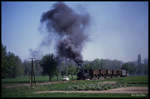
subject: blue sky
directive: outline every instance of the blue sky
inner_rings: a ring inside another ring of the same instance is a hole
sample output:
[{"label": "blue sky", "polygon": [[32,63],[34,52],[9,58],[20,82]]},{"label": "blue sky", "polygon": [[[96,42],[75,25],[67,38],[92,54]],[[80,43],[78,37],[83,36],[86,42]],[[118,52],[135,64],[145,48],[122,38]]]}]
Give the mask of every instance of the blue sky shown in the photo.
[{"label": "blue sky", "polygon": [[[64,2],[71,7],[76,11],[80,11],[84,10],[90,14],[91,18],[91,24],[87,31],[89,35],[90,40],[86,44],[82,51],[83,59],[86,60],[93,60],[97,58],[110,59],[115,59],[125,61],[123,62],[129,61],[133,61],[137,60],[137,56],[140,52],[142,59],[148,58],[148,2]],[[7,50],[12,52],[19,56],[22,60],[26,59],[30,57],[29,49],[36,49],[40,44],[44,36],[39,30],[40,24],[40,20],[42,13],[50,9],[55,2],[2,2],[2,42],[7,48]],[[43,53],[47,53],[51,52],[51,48],[46,48]]]}]

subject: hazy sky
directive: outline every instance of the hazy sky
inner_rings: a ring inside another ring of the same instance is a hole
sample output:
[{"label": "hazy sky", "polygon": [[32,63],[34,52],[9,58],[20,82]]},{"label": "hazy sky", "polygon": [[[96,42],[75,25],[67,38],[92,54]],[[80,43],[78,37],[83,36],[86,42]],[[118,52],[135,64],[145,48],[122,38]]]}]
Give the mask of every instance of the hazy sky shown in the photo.
[{"label": "hazy sky", "polygon": [[[89,28],[88,27],[88,32],[90,40],[86,44],[82,52],[83,58],[85,60],[93,60],[97,58],[102,59],[100,58],[107,59],[115,59],[125,61],[123,62],[129,61],[133,61],[137,60],[137,56],[140,52],[142,59],[148,58],[148,2],[64,2],[68,5],[77,11],[85,11],[89,13],[91,17],[91,24]],[[26,59],[30,57],[29,49],[33,49],[33,50],[37,48],[41,42],[42,38],[44,37],[42,33],[40,33],[39,28],[40,24],[40,20],[42,13],[50,9],[55,2],[2,2],[2,43],[7,47],[7,51],[10,51],[14,53],[19,56],[22,60]],[[42,53],[47,53],[51,52],[51,49],[47,49]]]}]

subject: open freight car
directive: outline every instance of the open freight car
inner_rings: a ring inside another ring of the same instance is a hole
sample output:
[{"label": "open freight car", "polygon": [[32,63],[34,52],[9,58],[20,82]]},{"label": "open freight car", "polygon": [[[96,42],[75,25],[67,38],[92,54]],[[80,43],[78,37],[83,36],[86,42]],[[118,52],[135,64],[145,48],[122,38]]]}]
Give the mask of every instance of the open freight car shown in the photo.
[{"label": "open freight car", "polygon": [[91,79],[99,79],[103,77],[103,78],[112,77],[110,78],[115,77],[126,77],[127,75],[127,71],[123,69],[117,70],[102,69],[98,69],[94,70],[90,69],[91,70],[81,69],[80,70],[77,74],[77,80],[82,80],[89,79],[93,80]]}]

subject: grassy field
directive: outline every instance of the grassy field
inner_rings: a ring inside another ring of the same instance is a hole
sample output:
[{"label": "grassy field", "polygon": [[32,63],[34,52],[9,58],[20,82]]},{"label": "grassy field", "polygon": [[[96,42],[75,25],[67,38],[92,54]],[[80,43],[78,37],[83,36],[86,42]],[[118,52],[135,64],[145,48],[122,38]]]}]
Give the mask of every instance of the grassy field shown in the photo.
[{"label": "grassy field", "polygon": [[[3,79],[2,82],[2,97],[143,97],[147,96],[147,94],[143,94],[139,96],[135,94],[108,94],[104,93],[100,94],[92,93],[88,94],[90,93],[48,93],[38,94],[34,94],[34,92],[39,91],[57,90],[94,90],[104,90],[121,87],[132,86],[148,86],[148,76],[133,76],[129,77],[111,78],[107,78],[103,80],[89,80],[69,81],[65,83],[61,83],[45,85],[38,85],[33,88],[31,88],[28,86],[24,86],[12,88],[5,88],[4,85],[19,83],[21,82],[22,83],[28,82],[28,78],[26,77],[19,78],[13,79]],[[48,76],[42,77],[41,76],[36,78],[37,82],[48,82]],[[103,84],[104,81],[115,81],[116,83],[112,85],[113,84]],[[52,81],[56,81],[56,80],[55,76]]]},{"label": "grassy field", "polygon": [[[29,83],[29,78],[30,80],[29,76],[22,76],[24,77],[20,77],[12,78],[2,79],[2,83]],[[36,82],[49,82],[49,77],[47,76],[36,76],[35,78]],[[52,81],[57,81],[57,77],[56,76],[52,78]],[[62,77],[60,76],[59,75],[58,80],[62,80]],[[75,76],[73,76],[73,80],[74,80],[78,77]],[[72,80],[72,77],[69,75],[70,80]]]}]

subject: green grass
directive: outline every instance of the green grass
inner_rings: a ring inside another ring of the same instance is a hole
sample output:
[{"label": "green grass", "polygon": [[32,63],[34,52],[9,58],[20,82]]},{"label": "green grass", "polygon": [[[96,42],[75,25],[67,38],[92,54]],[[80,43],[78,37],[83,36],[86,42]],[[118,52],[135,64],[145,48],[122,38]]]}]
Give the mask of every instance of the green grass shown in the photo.
[{"label": "green grass", "polygon": [[[25,76],[21,77],[11,78],[2,79],[2,83],[29,83],[30,81],[30,80],[29,76]],[[36,82],[49,82],[49,76],[36,76],[35,78]],[[51,78],[53,79],[50,81],[57,81],[57,77],[55,76]],[[58,79],[59,81],[62,80],[62,78],[60,75]],[[78,77],[75,76],[73,76],[73,80],[74,80]],[[69,75],[70,80],[72,80],[72,77]]]},{"label": "green grass", "polygon": [[[2,97],[143,97],[147,96],[147,94],[141,95],[142,96],[131,94],[97,94],[75,93],[51,93],[39,94],[35,94],[32,92],[39,91],[56,90],[102,90],[114,88],[125,86],[148,86],[148,76],[136,76],[132,77],[133,76],[129,77],[111,78],[113,79],[109,78],[102,80],[85,80],[71,81],[64,83],[55,84],[43,85],[39,85],[34,88],[31,88],[27,86],[23,86],[14,88],[4,88],[2,85]],[[19,77],[15,79],[3,79],[2,82],[3,85],[8,84],[13,84],[21,82],[25,82],[27,78],[19,78]],[[39,83],[40,82],[48,81],[48,76],[43,76],[45,77],[39,76],[36,80],[38,79]],[[109,84],[103,85],[100,83],[104,81],[114,81],[118,82],[114,85]],[[57,80],[55,79],[57,78],[53,78],[53,81]]]},{"label": "green grass", "polygon": [[133,86],[131,85],[135,86],[133,85],[138,86],[138,85],[143,86],[148,85],[148,76],[131,76],[127,77],[113,78],[112,79],[110,78],[103,80],[106,81],[104,80],[109,81],[115,81],[119,82],[123,84],[127,84],[129,86]]},{"label": "green grass", "polygon": [[[118,78],[120,77],[108,78],[104,79],[103,81],[115,81],[129,83],[147,83],[148,81],[148,76],[131,76],[127,77],[122,77]],[[2,83],[29,83],[29,76],[22,76],[24,77],[20,77],[12,78],[2,79]],[[47,76],[36,76],[35,78],[37,82],[49,82],[49,77]],[[57,79],[55,75],[52,79],[52,81],[57,81]],[[59,79],[58,80],[60,81],[62,79],[59,75]],[[78,77],[74,76],[74,80],[76,80],[76,78]],[[71,76],[69,76],[70,80],[72,80]],[[96,81],[100,81],[102,80],[94,80]]]},{"label": "green grass", "polygon": [[[29,83],[30,81],[30,80],[29,76],[22,76],[24,77],[20,77],[12,78],[2,79],[2,83]],[[36,76],[35,79],[37,82],[48,82],[49,81],[49,77],[47,76]],[[56,77],[54,77],[53,76],[52,81],[56,81]]]},{"label": "green grass", "polygon": [[116,94],[108,93],[110,94],[104,93],[100,93],[102,94],[96,93],[50,93],[36,94],[32,93],[38,90],[36,89],[32,89],[28,87],[21,87],[19,88],[12,88],[14,89],[10,88],[4,89],[2,91],[2,97],[119,97],[117,98],[124,97],[140,97],[138,98],[142,97],[146,97],[149,95],[147,94]]},{"label": "green grass", "polygon": [[120,80],[127,82],[131,82],[129,81],[135,82],[133,81],[138,82],[142,82],[140,81],[144,82],[143,81],[147,82],[148,80],[148,76],[129,76],[127,77],[117,77],[111,78],[107,78],[104,80],[117,81],[122,81]]}]

